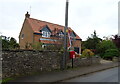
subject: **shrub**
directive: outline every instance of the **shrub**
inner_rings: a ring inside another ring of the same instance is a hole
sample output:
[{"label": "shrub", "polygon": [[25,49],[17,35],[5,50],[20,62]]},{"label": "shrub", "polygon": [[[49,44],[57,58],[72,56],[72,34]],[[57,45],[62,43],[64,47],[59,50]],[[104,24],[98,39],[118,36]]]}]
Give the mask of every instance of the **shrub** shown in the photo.
[{"label": "shrub", "polygon": [[100,54],[101,57],[104,58],[105,51],[109,49],[117,49],[114,43],[110,40],[103,40],[102,42],[97,45],[97,54]]},{"label": "shrub", "polygon": [[118,49],[107,49],[105,52],[104,56],[103,57],[104,59],[108,59],[112,60],[113,57],[117,57],[120,56],[120,53]]},{"label": "shrub", "polygon": [[45,46],[45,50],[58,50],[63,51],[63,49],[62,45],[47,45],[49,46]]},{"label": "shrub", "polygon": [[94,54],[91,50],[87,49],[83,50],[81,57],[90,57],[94,56]]},{"label": "shrub", "polygon": [[34,50],[42,50],[43,48],[42,47],[42,43],[41,42],[37,42],[32,45],[32,46]]}]

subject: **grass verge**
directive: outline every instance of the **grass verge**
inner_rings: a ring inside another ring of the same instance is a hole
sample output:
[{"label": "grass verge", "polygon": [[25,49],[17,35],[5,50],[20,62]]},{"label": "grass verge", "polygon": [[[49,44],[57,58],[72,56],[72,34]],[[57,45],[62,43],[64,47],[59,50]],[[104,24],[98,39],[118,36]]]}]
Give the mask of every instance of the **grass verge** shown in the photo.
[{"label": "grass verge", "polygon": [[14,80],[14,78],[7,78],[0,80],[0,83],[3,84],[7,83],[9,81]]}]

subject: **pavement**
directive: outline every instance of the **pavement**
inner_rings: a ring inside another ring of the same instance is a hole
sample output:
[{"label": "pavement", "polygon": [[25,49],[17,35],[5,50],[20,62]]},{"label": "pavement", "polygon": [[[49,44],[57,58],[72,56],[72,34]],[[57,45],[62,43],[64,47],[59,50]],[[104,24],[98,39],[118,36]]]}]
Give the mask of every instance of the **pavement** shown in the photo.
[{"label": "pavement", "polygon": [[114,62],[110,61],[101,60],[101,63],[99,64],[88,66],[81,67],[77,68],[71,69],[60,71],[49,72],[43,73],[36,75],[29,76],[27,77],[28,76],[24,77],[18,78],[14,80],[10,81],[11,82],[27,82],[25,83],[30,82],[50,82],[55,83],[62,82],[62,81],[71,79],[77,77],[88,74],[104,70],[116,67],[118,66],[118,62]]}]

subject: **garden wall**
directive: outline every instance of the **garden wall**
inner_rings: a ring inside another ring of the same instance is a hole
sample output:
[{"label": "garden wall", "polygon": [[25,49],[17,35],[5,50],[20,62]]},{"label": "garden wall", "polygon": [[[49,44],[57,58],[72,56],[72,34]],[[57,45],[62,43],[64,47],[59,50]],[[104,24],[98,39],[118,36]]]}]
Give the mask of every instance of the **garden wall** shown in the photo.
[{"label": "garden wall", "polygon": [[[25,50],[18,50],[12,51],[8,50],[6,51],[2,51],[2,77],[4,78],[8,77],[12,77],[30,74],[34,74],[36,72],[41,72],[52,71],[57,69],[61,69],[60,68],[61,65],[60,65],[62,53],[58,51],[41,51]],[[74,61],[74,66],[77,67],[89,65],[91,61],[89,60],[91,59],[85,59],[75,58]],[[94,57],[92,61],[92,64],[95,64],[100,63],[100,58],[98,58]],[[71,64],[71,59],[67,58],[67,66],[71,66],[72,62]]]}]

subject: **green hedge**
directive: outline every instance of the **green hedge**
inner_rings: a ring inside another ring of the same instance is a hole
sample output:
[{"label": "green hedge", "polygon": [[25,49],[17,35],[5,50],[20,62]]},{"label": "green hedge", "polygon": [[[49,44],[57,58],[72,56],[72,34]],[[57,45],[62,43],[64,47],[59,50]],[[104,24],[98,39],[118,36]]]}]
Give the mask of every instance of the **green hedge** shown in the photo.
[{"label": "green hedge", "polygon": [[120,53],[118,49],[107,49],[105,52],[104,56],[102,57],[106,59],[111,59],[111,61],[113,57],[119,57],[120,55]]}]

